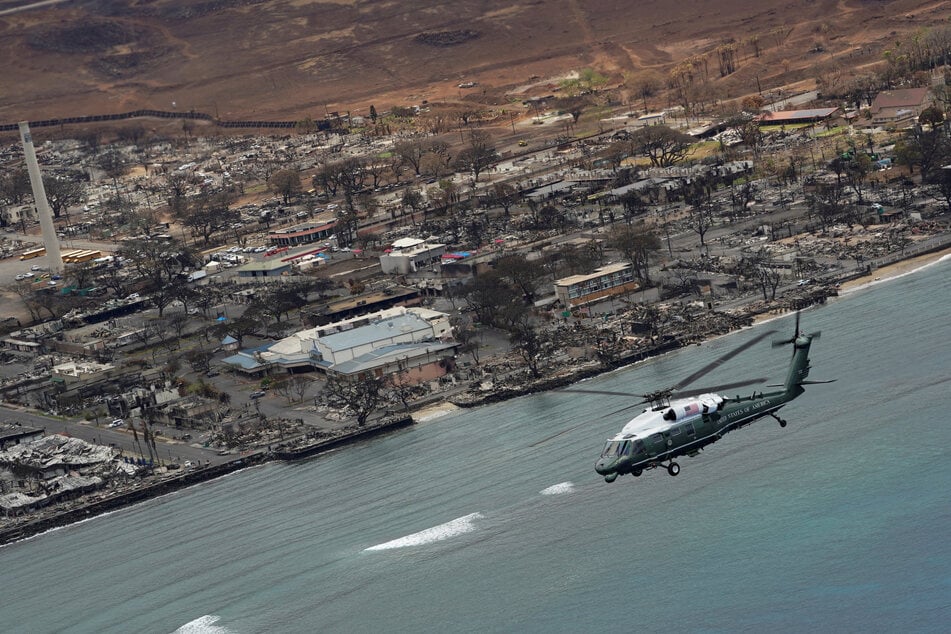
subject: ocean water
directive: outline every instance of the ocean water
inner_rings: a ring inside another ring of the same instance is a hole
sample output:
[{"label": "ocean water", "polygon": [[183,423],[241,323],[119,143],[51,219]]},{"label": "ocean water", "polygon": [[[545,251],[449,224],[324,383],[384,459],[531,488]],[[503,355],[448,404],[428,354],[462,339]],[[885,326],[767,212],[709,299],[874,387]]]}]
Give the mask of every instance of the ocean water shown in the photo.
[{"label": "ocean water", "polygon": [[[812,386],[784,410],[785,430],[769,418],[729,435],[694,459],[682,459],[678,478],[659,471],[607,484],[592,470],[603,441],[626,422],[625,397],[548,393],[445,416],[392,435],[298,464],[269,464],[0,549],[0,629],[4,632],[228,632],[533,632],[646,631],[660,628],[694,632],[947,631],[951,618],[951,360],[951,276],[951,262],[945,260],[917,272],[861,290],[802,314],[803,329],[824,331],[812,347],[812,379],[837,379],[836,384]],[[765,328],[792,330],[792,316],[585,382],[592,387],[640,392],[670,384]],[[790,351],[762,343],[718,369],[711,384],[767,374],[772,382],[783,378]]]}]

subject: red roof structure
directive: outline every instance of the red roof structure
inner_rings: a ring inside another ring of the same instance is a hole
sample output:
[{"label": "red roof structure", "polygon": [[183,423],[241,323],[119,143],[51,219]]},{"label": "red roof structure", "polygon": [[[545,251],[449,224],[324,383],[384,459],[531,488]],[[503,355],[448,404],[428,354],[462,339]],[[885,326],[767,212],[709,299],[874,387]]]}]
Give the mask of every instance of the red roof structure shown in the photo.
[{"label": "red roof structure", "polygon": [[830,107],[826,108],[822,108],[768,112],[761,114],[755,118],[762,125],[794,124],[811,123],[824,120],[831,116],[839,110],[835,107]]}]

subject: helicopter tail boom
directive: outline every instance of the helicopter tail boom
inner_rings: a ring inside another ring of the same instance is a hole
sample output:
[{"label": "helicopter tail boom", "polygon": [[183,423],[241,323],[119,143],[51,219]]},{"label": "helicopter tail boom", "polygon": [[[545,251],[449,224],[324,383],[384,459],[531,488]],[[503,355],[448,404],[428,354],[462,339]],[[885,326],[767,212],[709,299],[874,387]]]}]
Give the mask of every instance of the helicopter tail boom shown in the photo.
[{"label": "helicopter tail boom", "polygon": [[797,337],[791,342],[794,347],[794,352],[784,386],[786,392],[796,395],[801,394],[803,390],[802,386],[809,374],[810,366],[808,355],[811,344],[811,337],[806,335],[802,335]]}]

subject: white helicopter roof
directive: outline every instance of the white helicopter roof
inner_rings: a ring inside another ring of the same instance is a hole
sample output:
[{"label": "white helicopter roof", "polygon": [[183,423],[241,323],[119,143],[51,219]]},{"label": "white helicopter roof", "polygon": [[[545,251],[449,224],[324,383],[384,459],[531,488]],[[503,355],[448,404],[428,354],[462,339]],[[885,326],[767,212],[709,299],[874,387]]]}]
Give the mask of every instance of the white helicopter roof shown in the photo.
[{"label": "white helicopter roof", "polygon": [[[701,417],[705,407],[709,411],[715,411],[725,399],[719,395],[710,393],[691,398],[671,400],[669,406],[658,409],[646,409],[640,414],[631,419],[613,439],[618,440],[634,437],[644,438],[652,434],[667,430],[673,425]],[[676,417],[672,420],[663,418],[670,410],[674,411]]]}]

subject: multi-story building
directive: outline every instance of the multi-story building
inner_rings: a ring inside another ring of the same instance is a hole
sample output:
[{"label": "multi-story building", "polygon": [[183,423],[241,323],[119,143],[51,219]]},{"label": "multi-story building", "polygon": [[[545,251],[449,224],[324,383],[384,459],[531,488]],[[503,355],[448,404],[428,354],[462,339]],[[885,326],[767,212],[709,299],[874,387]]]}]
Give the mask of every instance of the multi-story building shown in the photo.
[{"label": "multi-story building", "polygon": [[631,263],[619,263],[604,266],[587,275],[576,275],[557,280],[554,285],[556,296],[567,309],[587,304],[613,296],[636,290],[640,287],[635,280]]},{"label": "multi-story building", "polygon": [[405,275],[440,262],[441,258],[446,252],[446,246],[442,244],[429,243],[420,239],[405,238],[394,242],[390,250],[380,257],[381,268],[383,273]]}]

